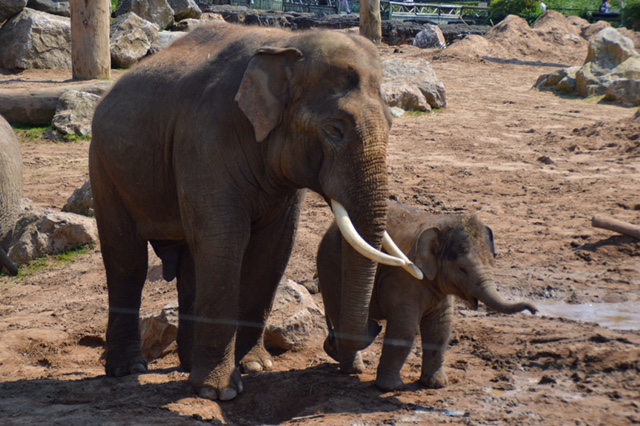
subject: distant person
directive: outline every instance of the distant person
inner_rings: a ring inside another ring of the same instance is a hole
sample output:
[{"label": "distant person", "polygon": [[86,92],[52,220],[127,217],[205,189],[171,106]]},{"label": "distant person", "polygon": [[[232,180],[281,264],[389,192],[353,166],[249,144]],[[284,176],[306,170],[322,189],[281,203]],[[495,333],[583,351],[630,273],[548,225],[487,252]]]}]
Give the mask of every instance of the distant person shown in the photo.
[{"label": "distant person", "polygon": [[602,0],[602,3],[599,9],[599,12],[605,14],[610,13],[610,0]]},{"label": "distant person", "polygon": [[342,3],[345,9],[347,14],[351,14],[351,11],[348,2],[348,0],[342,0]]},{"label": "distant person", "polygon": [[543,2],[541,2],[540,5],[541,10],[544,12],[548,11],[547,10],[547,5]]}]

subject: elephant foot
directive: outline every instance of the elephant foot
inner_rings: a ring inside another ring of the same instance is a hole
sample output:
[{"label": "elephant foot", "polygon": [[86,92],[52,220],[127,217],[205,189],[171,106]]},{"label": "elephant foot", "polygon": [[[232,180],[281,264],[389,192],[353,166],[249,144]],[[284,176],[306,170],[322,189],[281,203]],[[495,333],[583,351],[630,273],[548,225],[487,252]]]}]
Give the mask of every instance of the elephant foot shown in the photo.
[{"label": "elephant foot", "polygon": [[429,375],[421,375],[420,382],[426,387],[432,389],[438,389],[446,387],[448,384],[448,379],[442,367],[433,374]]},{"label": "elephant foot", "polygon": [[232,373],[231,377],[226,380],[219,380],[215,379],[215,370],[207,379],[202,381],[198,379],[198,374],[191,373],[189,381],[199,397],[211,400],[229,401],[237,397],[243,390],[240,371],[236,369]]},{"label": "elephant foot", "polygon": [[240,362],[240,367],[243,373],[248,374],[270,370],[273,365],[273,361],[271,356],[262,345],[254,347]]},{"label": "elephant foot", "polygon": [[139,352],[138,354],[124,358],[118,359],[115,357],[107,355],[106,360],[107,358],[105,369],[106,375],[109,377],[121,377],[131,375],[144,373],[148,371],[147,363]]},{"label": "elephant foot", "polygon": [[390,374],[383,375],[379,371],[375,383],[378,388],[385,391],[399,390],[404,387],[404,383],[398,373]]},{"label": "elephant foot", "polygon": [[354,356],[348,357],[348,359],[340,362],[340,366],[339,368],[342,373],[349,374],[357,374],[362,373],[365,369],[361,354],[362,353],[358,352]]}]

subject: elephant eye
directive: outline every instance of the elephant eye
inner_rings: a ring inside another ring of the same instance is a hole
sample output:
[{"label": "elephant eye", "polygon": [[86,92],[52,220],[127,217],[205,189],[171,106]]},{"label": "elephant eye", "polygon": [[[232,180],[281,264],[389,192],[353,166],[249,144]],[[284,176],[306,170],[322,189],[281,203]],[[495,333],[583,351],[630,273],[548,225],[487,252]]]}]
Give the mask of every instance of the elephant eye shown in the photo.
[{"label": "elephant eye", "polygon": [[460,266],[459,271],[462,275],[467,276],[468,274],[468,272],[466,268],[465,267],[461,267]]},{"label": "elephant eye", "polygon": [[344,139],[344,133],[341,126],[338,124],[327,124],[323,129],[324,136],[333,143],[338,145],[342,143]]}]

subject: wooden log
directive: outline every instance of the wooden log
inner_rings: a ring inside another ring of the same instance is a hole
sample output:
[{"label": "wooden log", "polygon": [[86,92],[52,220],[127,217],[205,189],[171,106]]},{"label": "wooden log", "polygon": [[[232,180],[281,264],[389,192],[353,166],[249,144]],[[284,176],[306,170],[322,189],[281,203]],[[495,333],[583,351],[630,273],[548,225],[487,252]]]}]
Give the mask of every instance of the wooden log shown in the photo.
[{"label": "wooden log", "polygon": [[95,79],[110,79],[110,67],[111,69],[109,34],[110,16],[109,12],[110,0],[71,0],[70,6],[71,20],[72,75],[74,79],[84,80]]},{"label": "wooden log", "polygon": [[638,226],[617,220],[609,217],[601,216],[597,215],[592,218],[592,227],[600,228],[608,230],[632,237],[636,239],[640,240],[640,226]]},{"label": "wooden log", "polygon": [[22,124],[43,126],[50,125],[54,115],[59,97],[68,90],[74,90],[88,92],[101,95],[111,87],[112,81],[96,81],[88,83],[58,85],[50,87],[37,89],[0,89],[0,113],[10,124]]}]

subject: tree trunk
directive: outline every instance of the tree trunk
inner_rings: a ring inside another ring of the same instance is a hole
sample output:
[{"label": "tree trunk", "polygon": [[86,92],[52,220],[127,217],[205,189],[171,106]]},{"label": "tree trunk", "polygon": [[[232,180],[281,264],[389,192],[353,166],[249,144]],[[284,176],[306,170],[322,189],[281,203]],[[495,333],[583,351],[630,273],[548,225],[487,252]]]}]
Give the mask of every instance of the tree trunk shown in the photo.
[{"label": "tree trunk", "polygon": [[380,43],[382,38],[381,21],[380,0],[360,0],[360,35],[364,36],[376,44]]},{"label": "tree trunk", "polygon": [[110,0],[71,0],[71,33],[72,55],[72,68],[73,78],[81,80],[96,79],[110,79],[110,55],[109,32],[110,16],[109,12]]}]

